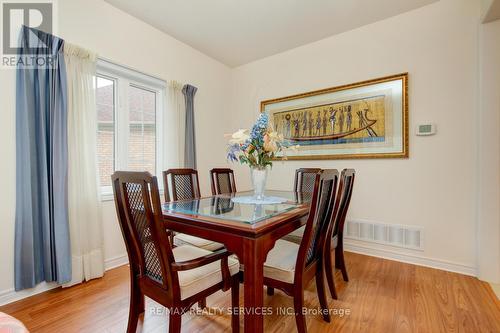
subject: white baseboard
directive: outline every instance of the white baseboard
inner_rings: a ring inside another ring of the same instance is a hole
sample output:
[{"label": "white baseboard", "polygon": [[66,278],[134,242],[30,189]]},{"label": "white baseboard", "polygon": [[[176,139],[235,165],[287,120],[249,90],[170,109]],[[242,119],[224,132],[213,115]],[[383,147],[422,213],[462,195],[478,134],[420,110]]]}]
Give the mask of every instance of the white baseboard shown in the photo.
[{"label": "white baseboard", "polygon": [[123,255],[118,256],[105,260],[105,269],[106,271],[120,266],[128,264],[128,256],[127,254],[123,254]]},{"label": "white baseboard", "polygon": [[365,255],[387,259],[411,264],[443,270],[476,277],[478,275],[475,267],[443,260],[430,258],[412,254],[404,253],[388,249],[375,248],[369,245],[363,245],[355,244],[346,239],[344,240],[344,249],[347,251]]},{"label": "white baseboard", "polygon": [[490,286],[497,297],[497,299],[499,299],[500,301],[500,284],[489,283]]},{"label": "white baseboard", "polygon": [[[43,282],[33,288],[16,292],[14,288],[11,288],[0,292],[0,306],[14,302],[55,288],[57,288],[61,286],[54,282],[49,283]],[[104,264],[106,271],[123,265],[128,264],[128,258],[127,253],[123,255],[107,259]]]},{"label": "white baseboard", "polygon": [[30,289],[23,290],[18,292],[16,292],[14,288],[8,289],[0,292],[0,306],[20,300],[49,290],[60,287],[61,286],[54,282],[46,283],[48,282],[42,282],[35,287]]}]

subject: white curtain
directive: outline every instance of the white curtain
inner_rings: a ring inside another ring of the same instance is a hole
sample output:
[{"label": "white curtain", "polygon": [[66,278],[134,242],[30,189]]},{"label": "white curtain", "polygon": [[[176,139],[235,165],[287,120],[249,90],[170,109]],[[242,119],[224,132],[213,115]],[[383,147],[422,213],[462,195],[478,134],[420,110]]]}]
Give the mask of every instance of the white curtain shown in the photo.
[{"label": "white curtain", "polygon": [[179,168],[184,166],[184,154],[185,118],[184,96],[182,92],[183,84],[176,81],[170,81],[167,85],[167,108],[164,119],[164,144],[165,150],[163,156],[163,169],[165,170],[169,168]]},{"label": "white curtain", "polygon": [[98,182],[98,176],[96,148],[97,119],[95,93],[96,55],[79,47],[66,42],[64,48],[67,76],[68,98],[68,203],[70,235],[72,258],[72,279],[66,286],[77,284],[83,281],[103,276],[104,271],[101,203]]}]

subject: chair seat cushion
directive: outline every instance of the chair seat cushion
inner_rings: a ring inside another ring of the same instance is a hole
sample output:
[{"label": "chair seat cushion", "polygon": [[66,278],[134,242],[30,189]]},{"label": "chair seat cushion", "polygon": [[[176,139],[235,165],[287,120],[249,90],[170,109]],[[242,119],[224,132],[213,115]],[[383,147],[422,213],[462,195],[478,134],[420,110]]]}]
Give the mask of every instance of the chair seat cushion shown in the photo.
[{"label": "chair seat cushion", "polygon": [[209,240],[186,234],[179,233],[174,236],[174,246],[188,245],[192,245],[205,250],[212,251],[218,250],[223,248],[224,246],[223,244]]},{"label": "chair seat cushion", "polygon": [[302,238],[305,228],[305,226],[303,226],[293,231],[282,238],[283,239],[293,243],[300,244],[302,240]]},{"label": "chair seat cushion", "polygon": [[297,229],[296,229],[287,235],[294,235],[292,236],[302,237],[305,229],[305,226],[303,226],[301,227]]},{"label": "chair seat cushion", "polygon": [[265,277],[289,283],[293,283],[294,281],[295,267],[299,248],[298,244],[280,239],[276,241],[274,248],[268,253],[266,261],[264,265],[264,275]]},{"label": "chair seat cushion", "polygon": [[[300,245],[305,227],[305,226],[302,227],[297,229],[283,237],[282,239],[291,242],[295,243]],[[332,249],[337,247],[338,242],[338,238],[336,234],[332,239]]]},{"label": "chair seat cushion", "polygon": [[[221,264],[221,260],[219,260],[209,264],[186,271],[178,271],[180,289],[181,291],[181,299],[185,299],[221,282],[222,281]],[[186,261],[205,256],[210,254],[213,252],[190,245],[182,245],[177,247],[173,248],[173,254],[176,262]],[[239,261],[233,257],[228,257],[228,265],[231,276],[239,272]]]}]

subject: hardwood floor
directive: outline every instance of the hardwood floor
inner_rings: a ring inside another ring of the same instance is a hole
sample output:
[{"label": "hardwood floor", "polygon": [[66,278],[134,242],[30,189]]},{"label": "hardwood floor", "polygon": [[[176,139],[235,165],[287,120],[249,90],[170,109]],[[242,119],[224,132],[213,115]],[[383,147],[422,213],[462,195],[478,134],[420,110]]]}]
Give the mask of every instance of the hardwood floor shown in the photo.
[{"label": "hardwood floor", "polygon": [[[312,313],[307,316],[308,332],[493,332],[500,332],[500,303],[487,283],[482,282],[473,277],[351,253],[346,253],[350,282],[345,283],[338,272],[336,278],[339,301],[329,298],[332,320],[330,324],[323,322],[319,313]],[[128,314],[129,286],[128,267],[124,266],[107,272],[104,278],[67,289],[56,289],[1,307],[0,311],[14,316],[24,322],[30,332],[114,332],[125,332]],[[293,303],[291,298],[277,290],[274,296],[264,295],[265,305],[272,314],[265,316],[265,332],[296,332],[294,314],[278,314],[276,310],[293,311]],[[230,332],[230,314],[210,314],[198,315],[189,313],[183,316],[182,332]],[[168,317],[162,307],[148,299],[144,321],[139,325],[138,332],[168,332]],[[208,311],[216,312],[216,308],[230,306],[230,294],[220,292],[207,299]],[[305,306],[315,310],[319,307],[313,281],[305,293]]]}]

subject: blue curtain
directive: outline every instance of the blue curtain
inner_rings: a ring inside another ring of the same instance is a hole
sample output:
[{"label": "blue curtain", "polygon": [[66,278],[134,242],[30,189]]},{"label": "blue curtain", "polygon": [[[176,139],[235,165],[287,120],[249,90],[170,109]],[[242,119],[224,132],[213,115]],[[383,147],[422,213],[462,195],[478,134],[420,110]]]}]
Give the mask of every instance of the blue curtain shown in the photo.
[{"label": "blue curtain", "polygon": [[68,165],[67,154],[67,93],[66,74],[63,50],[64,40],[32,28],[23,27],[20,38],[21,42],[20,57],[53,57],[53,66],[35,67],[24,67],[19,64],[17,70],[16,103],[16,212],[15,245],[15,289],[19,290],[33,287],[41,281],[56,281],[62,284],[71,280],[71,258],[68,219],[67,186]]},{"label": "blue curtain", "polygon": [[196,156],[195,126],[194,113],[194,97],[197,91],[197,88],[188,84],[183,87],[182,91],[185,97],[186,116],[185,123],[185,163],[185,167],[195,169],[197,165]]}]

